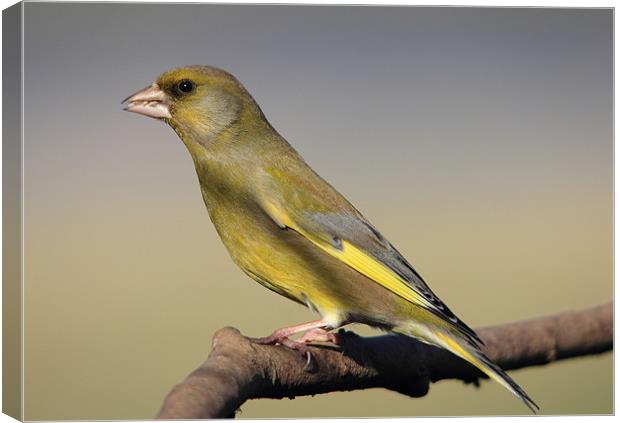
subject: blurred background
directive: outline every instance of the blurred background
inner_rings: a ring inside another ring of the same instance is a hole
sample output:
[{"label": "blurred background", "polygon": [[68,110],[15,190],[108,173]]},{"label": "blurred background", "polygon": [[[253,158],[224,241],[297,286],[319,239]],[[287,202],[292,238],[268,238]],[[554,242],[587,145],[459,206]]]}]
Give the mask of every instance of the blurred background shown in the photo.
[{"label": "blurred background", "polygon": [[[25,3],[25,419],[151,419],[170,388],[206,359],[214,331],[230,324],[250,336],[265,336],[275,328],[314,319],[311,312],[269,291],[247,278],[229,259],[206,214],[190,157],[174,133],[162,123],[122,111],[120,101],[171,67],[190,64],[212,64],[234,73],[255,97],[272,124],[318,172],[351,200],[407,257],[437,293],[470,327],[486,326],[600,304],[612,299],[612,11],[601,9],[349,7]],[[413,399],[382,390],[330,394],[292,400],[257,400],[243,405],[240,418],[526,414],[525,407],[497,384],[484,381],[479,389],[453,380],[434,384],[426,398]],[[612,355],[608,353],[510,373],[541,406],[541,414],[612,413]],[[357,326],[360,333],[375,333]]]}]

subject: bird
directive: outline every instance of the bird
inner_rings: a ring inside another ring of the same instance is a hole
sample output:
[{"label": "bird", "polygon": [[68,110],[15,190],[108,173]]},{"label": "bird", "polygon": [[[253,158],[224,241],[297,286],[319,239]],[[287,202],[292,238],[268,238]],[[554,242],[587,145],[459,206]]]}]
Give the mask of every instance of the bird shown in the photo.
[{"label": "bird", "polygon": [[[229,255],[245,274],[265,287],[308,308],[320,316],[318,320],[279,329],[255,341],[266,344],[279,344],[304,352],[309,342],[339,342],[334,330],[351,323],[360,323],[392,333],[404,335],[447,350],[470,363],[519,398],[534,414],[539,407],[517,383],[482,352],[483,342],[476,333],[452,312],[404,257],[347,199],[313,170],[293,147],[272,126],[251,94],[232,74],[213,66],[194,65],[174,68],[159,75],[152,84],[123,100],[124,110],[163,121],[173,129],[186,147],[194,163],[203,199],[210,218]],[[301,334],[300,338],[292,339],[293,334]]]}]

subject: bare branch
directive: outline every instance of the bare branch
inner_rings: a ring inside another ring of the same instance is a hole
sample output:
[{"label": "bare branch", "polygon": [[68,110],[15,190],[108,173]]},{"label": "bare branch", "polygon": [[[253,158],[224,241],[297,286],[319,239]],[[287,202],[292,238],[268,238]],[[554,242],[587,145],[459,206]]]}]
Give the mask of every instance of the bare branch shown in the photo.
[{"label": "bare branch", "polygon": [[[458,379],[468,382],[476,382],[485,376],[472,366],[448,352],[416,341],[404,336],[389,335],[363,338],[347,331],[341,331],[342,350],[319,347],[312,347],[313,360],[308,368],[304,368],[305,359],[297,352],[281,346],[269,346],[254,344],[233,328],[225,328],[218,331],[213,338],[213,349],[206,361],[168,394],[157,418],[186,419],[233,417],[236,410],[248,399],[293,397],[303,395],[381,387],[414,397],[424,396],[428,391],[430,383],[444,379]],[[581,311],[572,311],[531,320],[492,327],[482,328],[477,331],[486,344],[485,353],[505,370],[549,363],[557,360],[609,351],[613,348],[613,307],[610,303]]]}]

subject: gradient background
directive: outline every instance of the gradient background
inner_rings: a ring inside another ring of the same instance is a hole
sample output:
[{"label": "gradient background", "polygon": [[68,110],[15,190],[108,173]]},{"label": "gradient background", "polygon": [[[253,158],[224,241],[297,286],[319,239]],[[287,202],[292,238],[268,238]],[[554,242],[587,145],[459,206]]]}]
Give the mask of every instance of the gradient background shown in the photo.
[{"label": "gradient background", "polygon": [[[150,419],[168,391],[206,358],[214,331],[229,324],[252,336],[263,336],[278,327],[311,319],[311,312],[250,282],[230,261],[204,210],[192,162],[173,132],[158,122],[121,111],[120,99],[149,84],[163,70],[179,65],[199,63],[219,66],[235,74],[255,97],[269,119],[319,173],[346,195],[413,263],[439,295],[471,326],[492,325],[610,301],[612,292],[612,10],[181,5],[57,4],[27,3],[25,11],[25,419]],[[449,380],[433,385],[427,398],[413,399],[379,389],[278,401],[262,400],[244,404],[240,417],[471,415],[526,414],[526,408],[497,384],[485,382],[480,389]],[[511,373],[548,414],[612,413],[612,355],[606,354]]]}]

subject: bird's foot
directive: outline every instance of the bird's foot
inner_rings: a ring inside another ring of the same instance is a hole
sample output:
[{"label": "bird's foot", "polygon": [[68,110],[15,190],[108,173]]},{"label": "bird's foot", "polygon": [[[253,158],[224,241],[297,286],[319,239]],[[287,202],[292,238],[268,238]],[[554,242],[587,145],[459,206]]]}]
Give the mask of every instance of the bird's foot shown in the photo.
[{"label": "bird's foot", "polygon": [[297,351],[303,355],[306,359],[305,369],[310,365],[312,359],[312,355],[309,348],[306,343],[295,340],[290,339],[288,336],[284,335],[278,331],[276,331],[267,337],[257,338],[250,338],[252,342],[263,345],[274,345],[278,344],[289,348]]},{"label": "bird's foot", "polygon": [[282,340],[290,340],[289,337],[294,334],[307,331],[312,331],[317,328],[325,328],[328,326],[323,321],[319,320],[311,322],[289,327],[282,328],[275,331],[270,335],[266,337],[258,338],[251,338],[252,341],[259,344],[268,345],[283,344]]},{"label": "bird's foot", "polygon": [[[338,346],[338,335],[328,332],[328,325],[324,322],[319,320],[295,326],[279,329],[275,331],[269,336],[260,338],[250,338],[252,342],[263,345],[274,345],[279,344],[298,351],[307,358],[306,369],[311,361],[311,357],[310,349],[307,344],[313,342],[327,342]],[[301,332],[306,332],[299,340],[292,340],[289,336]]]},{"label": "bird's foot", "polygon": [[270,345],[283,344],[284,340],[289,340],[288,334],[284,333],[280,330],[276,330],[270,335],[266,337],[254,338],[249,339],[254,343],[262,345]]},{"label": "bird's foot", "polygon": [[298,339],[298,342],[306,343],[310,343],[319,342],[332,344],[336,346],[340,345],[341,341],[340,334],[331,332],[323,328],[316,328],[306,332],[303,336]]},{"label": "bird's foot", "polygon": [[280,341],[279,343],[289,348],[297,351],[306,358],[306,362],[304,368],[304,369],[308,368],[311,363],[312,359],[312,354],[309,347],[305,343],[287,338]]}]

